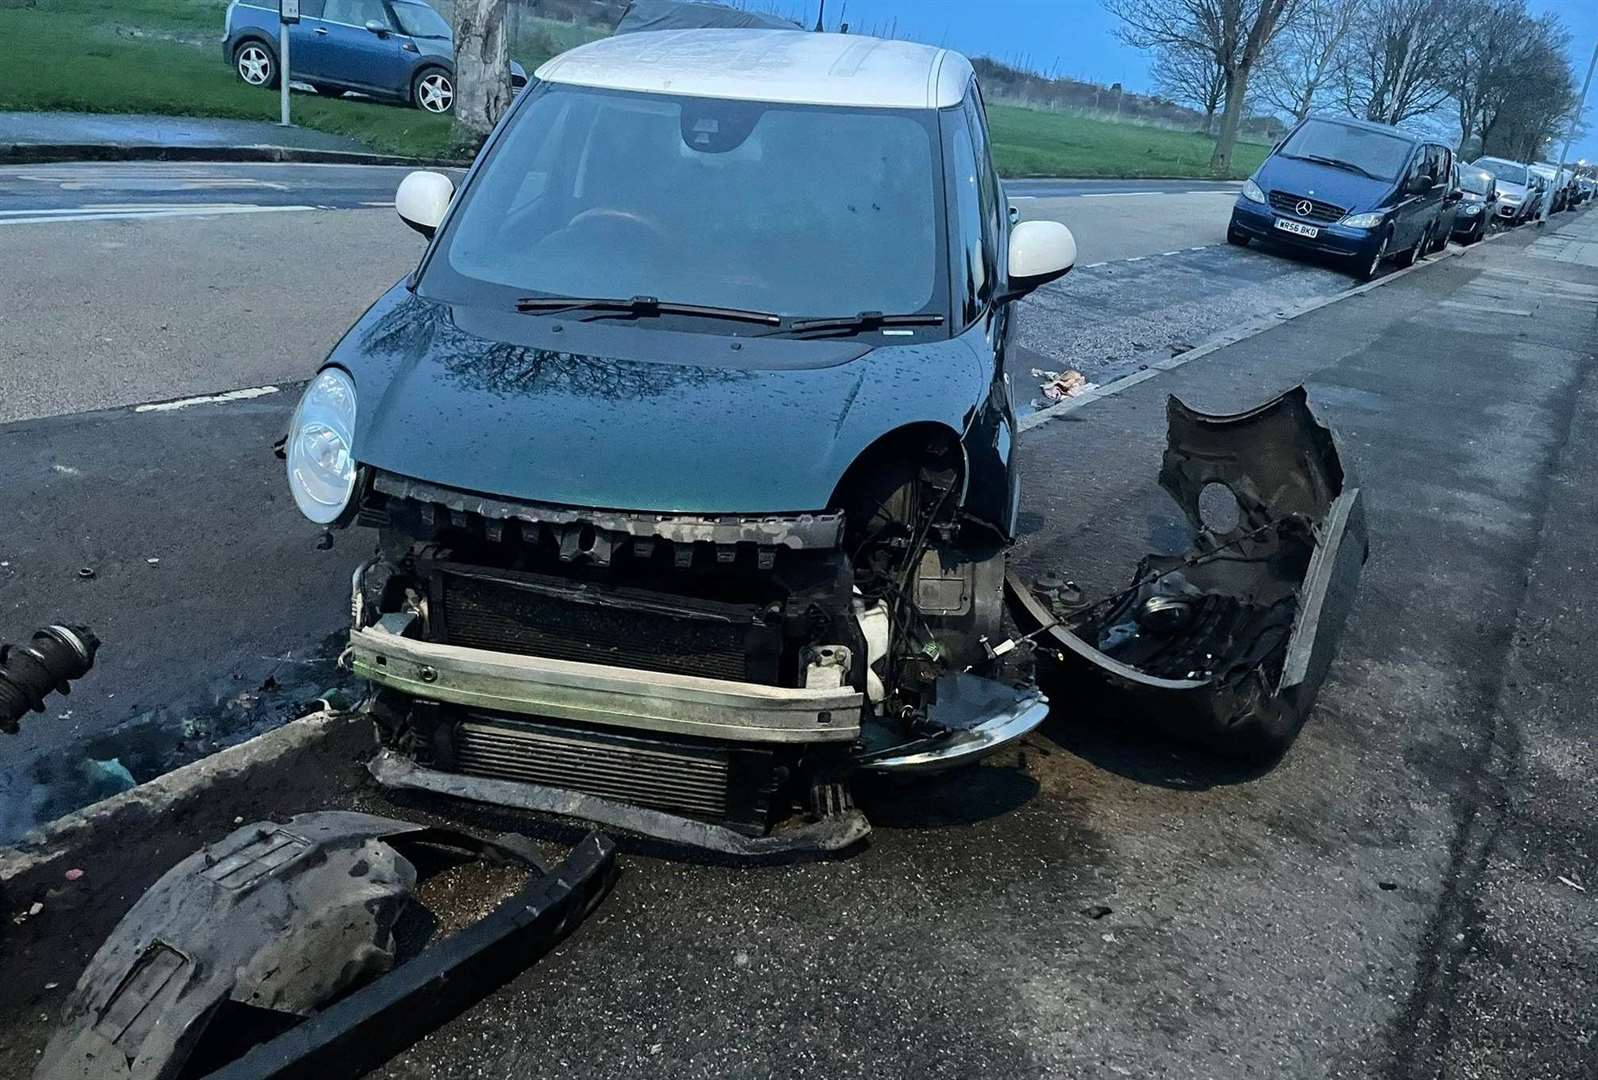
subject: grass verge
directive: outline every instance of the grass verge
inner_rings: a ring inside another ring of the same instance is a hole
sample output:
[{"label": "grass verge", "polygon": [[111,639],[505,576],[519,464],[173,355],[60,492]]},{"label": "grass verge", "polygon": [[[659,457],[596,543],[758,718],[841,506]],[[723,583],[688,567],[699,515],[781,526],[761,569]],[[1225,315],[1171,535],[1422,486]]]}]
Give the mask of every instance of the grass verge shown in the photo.
[{"label": "grass verge", "polygon": [[[1101,121],[1067,114],[996,104],[988,108],[995,159],[1002,175],[1009,177],[1208,177],[1214,141],[1204,136],[1139,125]],[[1233,154],[1233,177],[1249,176],[1265,158],[1269,146],[1239,142]]]},{"label": "grass verge", "polygon": [[[0,1],[0,110],[142,113],[270,121],[278,118],[277,94],[242,84],[222,60],[220,46],[227,0],[121,0],[109,9],[102,0],[33,0],[33,7],[13,6],[26,0]],[[1206,177],[1213,141],[1198,135],[996,103],[990,110],[995,156],[1003,176]],[[424,157],[457,156],[467,144],[449,119],[386,103],[297,94],[293,106],[297,124],[352,138],[377,152]],[[548,56],[601,35],[600,29],[527,17],[520,22],[512,54],[531,71]],[[1240,143],[1234,161],[1234,175],[1247,175],[1265,158],[1266,146]]]}]

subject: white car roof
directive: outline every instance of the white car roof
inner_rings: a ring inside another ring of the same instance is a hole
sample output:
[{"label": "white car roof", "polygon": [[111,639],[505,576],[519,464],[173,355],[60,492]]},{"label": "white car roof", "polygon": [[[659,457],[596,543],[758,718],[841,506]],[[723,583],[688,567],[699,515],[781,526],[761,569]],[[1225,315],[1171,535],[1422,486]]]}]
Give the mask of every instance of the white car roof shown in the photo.
[{"label": "white car roof", "polygon": [[915,109],[940,108],[959,104],[974,73],[968,60],[956,52],[914,43],[855,35],[779,30],[733,29],[698,29],[625,34],[599,40],[554,57],[539,68],[535,78],[547,82],[647,93],[796,104]]}]

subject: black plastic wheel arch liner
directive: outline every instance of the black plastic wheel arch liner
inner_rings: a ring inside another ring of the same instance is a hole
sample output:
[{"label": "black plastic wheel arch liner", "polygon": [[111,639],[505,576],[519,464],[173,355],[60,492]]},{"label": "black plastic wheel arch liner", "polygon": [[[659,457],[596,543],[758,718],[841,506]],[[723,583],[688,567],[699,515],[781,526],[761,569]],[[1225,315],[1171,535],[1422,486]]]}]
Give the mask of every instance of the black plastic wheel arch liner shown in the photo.
[{"label": "black plastic wheel arch liner", "polygon": [[[530,840],[509,834],[490,840],[455,831],[340,810],[245,826],[176,864],[143,895],[100,948],[66,1002],[62,1026],[51,1040],[34,1075],[39,1080],[181,1080],[202,1076],[240,1080],[297,1077],[337,1080],[368,1072],[532,964],[593,909],[613,880],[615,847],[607,837],[589,833],[554,871],[544,867]],[[415,869],[396,845],[439,847],[531,871],[528,882],[490,914],[394,966],[392,934],[404,903],[414,902]]]},{"label": "black plastic wheel arch liner", "polygon": [[[1254,564],[1254,581],[1239,581],[1240,590],[1291,591],[1297,598],[1286,644],[1271,662],[1240,676],[1160,677],[1114,658],[1080,636],[1078,620],[1059,616],[1011,571],[1006,580],[1007,599],[1022,632],[1036,635],[1040,658],[1062,685],[1056,700],[1094,700],[1111,712],[1147,721],[1166,733],[1232,756],[1269,759],[1288,746],[1306,719],[1336,653],[1368,553],[1368,536],[1360,488],[1341,458],[1334,433],[1315,416],[1300,385],[1267,404],[1237,415],[1210,415],[1193,410],[1173,396],[1168,400],[1168,441],[1159,484],[1174,498],[1198,535],[1194,550],[1182,558],[1146,558],[1140,578],[1238,544],[1284,523],[1303,522],[1311,531],[1313,546],[1298,582],[1283,581],[1281,567],[1268,559]],[[1211,484],[1223,484],[1237,500],[1238,520],[1232,529],[1207,529],[1200,512],[1200,494]]]}]

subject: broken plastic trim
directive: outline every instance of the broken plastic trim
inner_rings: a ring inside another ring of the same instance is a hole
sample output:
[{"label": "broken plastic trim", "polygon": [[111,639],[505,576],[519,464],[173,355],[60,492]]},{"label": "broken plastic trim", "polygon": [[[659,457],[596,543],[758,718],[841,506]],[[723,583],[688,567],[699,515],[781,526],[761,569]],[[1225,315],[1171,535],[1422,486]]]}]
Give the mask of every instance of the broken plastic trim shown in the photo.
[{"label": "broken plastic trim", "polygon": [[441,506],[453,515],[471,515],[487,523],[513,521],[539,525],[585,525],[634,539],[656,538],[680,544],[707,543],[725,545],[746,543],[799,550],[835,549],[843,539],[843,514],[831,510],[787,515],[716,516],[592,510],[489,497],[433,484],[388,472],[376,471],[371,486],[377,493],[427,506]]},{"label": "broken plastic trim", "polygon": [[[1337,649],[1369,548],[1360,488],[1341,460],[1333,432],[1313,414],[1301,385],[1265,405],[1238,415],[1204,415],[1172,397],[1168,404],[1169,436],[1159,482],[1180,505],[1199,538],[1187,557],[1144,559],[1135,589],[1179,569],[1200,564],[1227,549],[1250,551],[1251,557],[1210,564],[1210,594],[1264,605],[1272,597],[1291,597],[1293,615],[1284,645],[1245,673],[1215,671],[1165,678],[1105,653],[1079,635],[1093,626],[1082,614],[1058,616],[1011,572],[1005,586],[1019,627],[1038,642],[1040,659],[1051,657],[1061,682],[1079,692],[1097,687],[1100,703],[1110,710],[1146,717],[1170,734],[1239,756],[1265,758],[1285,750],[1307,717]],[[1219,483],[1236,499],[1238,520],[1220,525],[1205,520],[1199,504],[1204,490]],[[1294,532],[1312,544],[1301,572],[1282,553]]]},{"label": "broken plastic trim", "polygon": [[511,979],[556,945],[597,905],[615,878],[615,843],[607,837],[590,832],[557,869],[535,878],[491,914],[435,945],[394,971],[250,1052],[232,1064],[208,1076],[207,1080],[276,1080],[313,1076],[323,1080],[363,1075]]},{"label": "broken plastic trim", "polygon": [[[334,811],[245,826],[179,862],[140,897],[94,956],[65,1004],[62,1027],[48,1044],[35,1075],[40,1080],[143,1080],[200,1074],[236,1079],[299,1076],[331,1080],[365,1073],[536,961],[592,908],[614,878],[614,844],[599,834],[587,835],[556,872],[546,871],[532,842],[509,833],[494,840],[360,813]],[[452,849],[532,871],[527,885],[492,914],[395,967],[395,927],[414,899],[417,873],[407,853],[419,846]]]},{"label": "broken plastic trim", "polygon": [[1035,689],[1013,687],[996,681],[961,672],[939,678],[936,699],[927,716],[931,724],[949,729],[927,738],[867,754],[857,759],[858,766],[866,771],[889,773],[933,773],[972,764],[1031,732],[1049,716],[1049,699]]},{"label": "broken plastic trim", "polygon": [[671,843],[742,858],[751,858],[842,851],[867,838],[872,827],[862,812],[852,809],[831,814],[807,825],[759,837],[746,836],[725,827],[578,792],[533,783],[468,776],[426,768],[395,752],[384,750],[367,765],[374,778],[387,788],[440,794],[493,805],[576,819]]}]

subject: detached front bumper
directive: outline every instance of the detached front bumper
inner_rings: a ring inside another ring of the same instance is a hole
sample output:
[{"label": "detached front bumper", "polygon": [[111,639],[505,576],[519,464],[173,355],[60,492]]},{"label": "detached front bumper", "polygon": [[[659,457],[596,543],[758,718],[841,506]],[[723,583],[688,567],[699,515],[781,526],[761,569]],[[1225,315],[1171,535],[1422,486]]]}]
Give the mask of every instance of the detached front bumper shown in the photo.
[{"label": "detached front bumper", "polygon": [[[1381,243],[1381,231],[1377,229],[1355,229],[1340,225],[1306,221],[1275,213],[1267,206],[1239,197],[1235,203],[1231,221],[1233,229],[1254,239],[1275,242],[1287,247],[1338,258],[1367,259],[1374,255]],[[1302,236],[1277,228],[1275,224],[1278,219],[1289,220],[1315,228],[1318,234],[1312,238]]]}]

